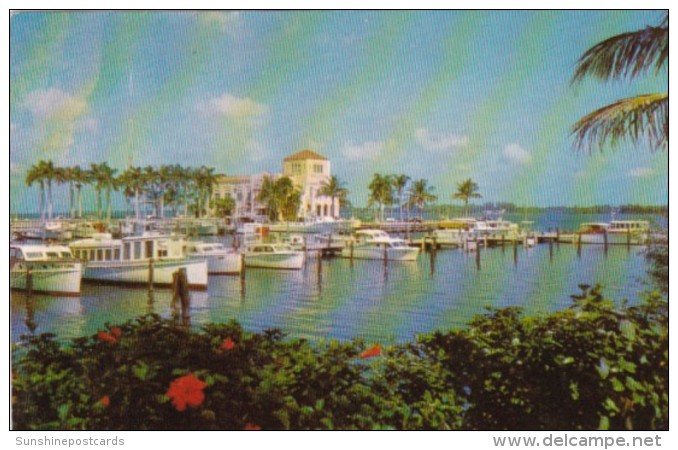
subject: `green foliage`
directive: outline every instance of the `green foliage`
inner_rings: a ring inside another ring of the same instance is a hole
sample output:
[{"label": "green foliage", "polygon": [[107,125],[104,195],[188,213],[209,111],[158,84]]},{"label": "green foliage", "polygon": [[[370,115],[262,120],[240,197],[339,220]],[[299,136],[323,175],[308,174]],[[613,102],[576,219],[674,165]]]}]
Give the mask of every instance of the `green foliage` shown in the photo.
[{"label": "green foliage", "polygon": [[[278,330],[249,334],[236,323],[206,325],[198,331],[152,314],[64,345],[49,334],[27,337],[20,354],[15,351],[13,369],[13,424],[16,429],[127,429],[150,430],[181,429],[219,430],[257,428],[268,429],[668,429],[668,310],[665,298],[650,294],[639,306],[616,305],[585,285],[569,309],[538,317],[524,317],[518,308],[491,310],[474,318],[467,328],[421,336],[417,342],[386,347],[379,356],[364,359],[360,354],[373,344],[360,341],[310,343],[304,340],[288,339]],[[167,394],[171,384],[182,377],[199,380],[185,411],[179,411]]]}]

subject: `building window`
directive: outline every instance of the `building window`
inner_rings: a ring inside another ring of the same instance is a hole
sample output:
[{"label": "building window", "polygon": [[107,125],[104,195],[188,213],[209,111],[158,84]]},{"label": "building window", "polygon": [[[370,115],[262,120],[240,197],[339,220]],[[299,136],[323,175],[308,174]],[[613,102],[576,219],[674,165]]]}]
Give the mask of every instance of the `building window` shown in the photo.
[{"label": "building window", "polygon": [[313,168],[314,173],[318,174],[322,174],[323,172],[323,165],[321,164],[315,164],[314,163]]},{"label": "building window", "polygon": [[300,163],[293,163],[292,162],[291,167],[292,174],[301,174],[302,170],[301,165]]}]

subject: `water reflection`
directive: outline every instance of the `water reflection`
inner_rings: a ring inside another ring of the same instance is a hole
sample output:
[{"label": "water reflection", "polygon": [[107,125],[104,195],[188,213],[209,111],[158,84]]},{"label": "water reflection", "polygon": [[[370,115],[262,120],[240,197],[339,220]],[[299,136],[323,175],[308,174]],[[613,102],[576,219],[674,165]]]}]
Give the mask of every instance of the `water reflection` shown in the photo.
[{"label": "water reflection", "polygon": [[81,298],[60,298],[35,295],[30,301],[22,293],[12,293],[10,305],[12,341],[34,328],[37,333],[53,332],[62,338],[94,333],[106,323],[119,323],[145,313],[155,313],[165,317],[175,317],[187,325],[198,326],[204,323],[237,320],[249,331],[277,327],[292,335],[316,340],[331,337],[342,339],[357,337],[380,341],[412,339],[417,333],[462,326],[475,314],[483,312],[485,306],[521,306],[530,312],[544,312],[566,307],[570,304],[569,294],[578,292],[577,284],[603,284],[605,296],[617,300],[628,298],[632,303],[646,287],[641,280],[645,278],[646,263],[639,247],[610,246],[607,251],[601,246],[556,245],[527,248],[480,248],[478,252],[446,249],[420,254],[416,262],[390,262],[334,258],[312,259],[299,271],[248,269],[243,276],[211,276],[207,292],[191,292],[190,304],[182,314],[180,306],[172,307],[172,292],[167,289],[155,289],[151,294],[145,289],[115,287],[84,284]]}]

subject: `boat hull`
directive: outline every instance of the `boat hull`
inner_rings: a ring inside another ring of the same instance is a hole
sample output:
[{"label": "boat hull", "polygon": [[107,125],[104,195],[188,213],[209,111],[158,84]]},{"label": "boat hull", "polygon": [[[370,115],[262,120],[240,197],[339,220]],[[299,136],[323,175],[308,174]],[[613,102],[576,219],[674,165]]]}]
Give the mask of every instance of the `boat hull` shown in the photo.
[{"label": "boat hull", "polygon": [[[388,261],[415,261],[419,253],[419,248],[398,247],[396,248],[390,247],[386,249]],[[353,253],[352,257],[355,259],[361,259],[384,260],[384,247],[368,246],[362,246],[358,245],[353,247]],[[342,257],[349,258],[351,257],[351,247],[342,249]]]},{"label": "boat hull", "polygon": [[[32,282],[32,292],[54,295],[69,296],[80,296],[82,274],[82,263],[73,263],[66,267],[41,269],[39,265],[33,265],[31,270]],[[27,269],[25,265],[18,264],[10,271],[10,288],[17,290],[26,290],[27,274]]]},{"label": "boat hull", "polygon": [[225,254],[213,255],[207,255],[206,257],[208,265],[208,273],[212,275],[222,275],[239,274],[242,269],[242,260],[240,254],[236,253],[223,253]]},{"label": "boat hull", "polygon": [[[647,234],[641,233],[631,233],[630,235],[623,233],[607,233],[607,241],[608,245],[642,245],[646,243],[647,239]],[[596,244],[603,245],[605,242],[605,237],[603,233],[588,234],[582,233],[580,235],[582,244]]]},{"label": "boat hull", "polygon": [[[149,261],[111,261],[101,262],[93,261],[88,263],[84,272],[83,279],[109,284],[147,285],[149,278]],[[203,259],[187,260],[176,259],[172,260],[162,260],[154,261],[153,268],[153,286],[171,286],[173,279],[173,273],[180,269],[185,268],[190,289],[201,290],[207,290],[208,274],[207,261]]]},{"label": "boat hull", "polygon": [[304,254],[300,252],[296,252],[292,253],[272,253],[250,254],[246,253],[244,257],[246,267],[257,268],[284,269],[289,270],[297,270],[303,268],[304,258]]}]

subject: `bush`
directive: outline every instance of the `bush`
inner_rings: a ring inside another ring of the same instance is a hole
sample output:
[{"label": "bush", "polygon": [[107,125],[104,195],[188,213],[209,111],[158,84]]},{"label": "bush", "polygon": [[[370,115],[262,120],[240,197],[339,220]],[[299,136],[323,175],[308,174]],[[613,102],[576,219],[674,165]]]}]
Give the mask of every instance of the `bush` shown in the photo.
[{"label": "bush", "polygon": [[571,308],[541,317],[523,317],[518,308],[497,309],[476,317],[467,328],[421,336],[416,343],[370,348],[364,341],[310,343],[304,340],[288,339],[278,330],[248,334],[236,323],[208,325],[193,331],[174,321],[151,314],[62,345],[50,334],[26,337],[27,350],[13,354],[13,424],[16,429],[158,430],[173,429],[223,430],[232,429],[668,429],[668,326],[666,300],[653,294],[639,306],[615,305],[584,285],[582,295],[574,296]]}]

